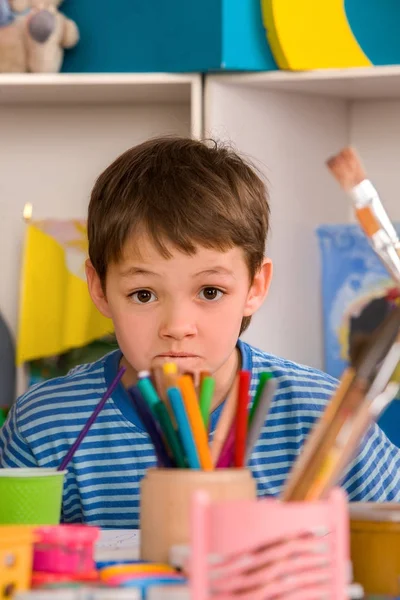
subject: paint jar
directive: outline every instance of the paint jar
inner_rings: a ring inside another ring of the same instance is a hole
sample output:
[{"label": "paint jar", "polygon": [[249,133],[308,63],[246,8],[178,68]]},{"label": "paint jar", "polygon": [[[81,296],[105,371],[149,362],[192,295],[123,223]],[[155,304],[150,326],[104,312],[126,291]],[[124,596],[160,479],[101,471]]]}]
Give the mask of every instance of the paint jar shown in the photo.
[{"label": "paint jar", "polygon": [[153,468],[148,470],[141,483],[141,491],[140,526],[141,532],[140,549],[141,559],[156,562],[168,562],[170,547],[189,543],[190,535],[190,512],[192,495],[194,491],[203,490],[209,494],[210,499],[214,501],[252,499],[256,498],[256,483],[249,469],[216,469],[212,471],[207,471],[188,469],[163,469]]},{"label": "paint jar", "polygon": [[400,510],[399,503],[380,503],[366,502],[364,503],[350,503],[350,528],[351,556],[354,574],[354,580],[361,584],[364,589],[366,595],[386,598],[399,596],[400,548]]},{"label": "paint jar", "polygon": [[35,530],[37,538],[34,548],[33,570],[38,572],[47,573],[72,574],[83,574],[93,572],[95,568],[94,559],[94,544],[99,535],[99,528],[83,525],[61,525],[59,526],[40,527]]}]

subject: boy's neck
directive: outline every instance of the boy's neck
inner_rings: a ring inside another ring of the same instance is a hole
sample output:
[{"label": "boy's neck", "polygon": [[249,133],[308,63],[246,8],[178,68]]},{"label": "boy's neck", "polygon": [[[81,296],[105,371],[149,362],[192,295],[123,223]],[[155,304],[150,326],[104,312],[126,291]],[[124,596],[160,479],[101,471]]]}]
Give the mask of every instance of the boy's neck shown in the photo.
[{"label": "boy's neck", "polygon": [[[219,370],[213,374],[216,382],[211,410],[215,410],[227,397],[234,383],[237,372],[241,369],[241,355],[240,350],[236,347],[229,358]],[[122,382],[125,388],[135,385],[137,381],[137,373],[126,360],[123,355],[120,361],[120,366],[125,366],[126,370],[123,376]]]}]

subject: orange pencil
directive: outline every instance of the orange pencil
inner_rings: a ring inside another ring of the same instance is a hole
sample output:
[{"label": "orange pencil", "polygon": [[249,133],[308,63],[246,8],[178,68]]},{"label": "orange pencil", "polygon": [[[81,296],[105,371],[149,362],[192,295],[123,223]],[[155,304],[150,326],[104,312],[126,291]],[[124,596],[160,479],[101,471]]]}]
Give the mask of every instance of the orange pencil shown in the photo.
[{"label": "orange pencil", "polygon": [[241,370],[239,373],[239,390],[235,426],[236,432],[234,454],[234,466],[241,469],[244,465],[246,447],[247,435],[248,411],[248,402],[250,382],[250,371]]},{"label": "orange pencil", "polygon": [[192,377],[189,375],[184,375],[178,378],[178,386],[182,394],[189,421],[200,462],[201,468],[205,470],[213,470],[213,463],[209,447],[207,434],[201,414],[199,405]]}]

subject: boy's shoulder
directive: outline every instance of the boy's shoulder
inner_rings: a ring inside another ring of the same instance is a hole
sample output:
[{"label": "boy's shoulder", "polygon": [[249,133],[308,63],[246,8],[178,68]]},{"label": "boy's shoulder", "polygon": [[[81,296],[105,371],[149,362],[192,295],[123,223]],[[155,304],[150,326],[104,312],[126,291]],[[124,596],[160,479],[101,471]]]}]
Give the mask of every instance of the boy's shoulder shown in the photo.
[{"label": "boy's shoulder", "polygon": [[61,400],[64,404],[70,402],[76,402],[77,399],[83,398],[89,401],[92,398],[98,401],[99,393],[104,392],[105,382],[105,364],[109,358],[120,351],[117,350],[107,354],[94,362],[78,365],[71,369],[66,375],[44,381],[36,384],[31,387],[21,396],[17,399],[17,405],[20,413],[26,410],[39,406],[44,402],[48,407],[52,404],[59,404]]},{"label": "boy's shoulder", "polygon": [[318,369],[301,364],[270,354],[241,341],[240,345],[242,353],[248,363],[253,375],[257,377],[261,372],[266,371],[271,373],[278,381],[279,387],[282,392],[286,389],[288,393],[299,395],[306,391],[331,395],[338,385],[338,380]]}]

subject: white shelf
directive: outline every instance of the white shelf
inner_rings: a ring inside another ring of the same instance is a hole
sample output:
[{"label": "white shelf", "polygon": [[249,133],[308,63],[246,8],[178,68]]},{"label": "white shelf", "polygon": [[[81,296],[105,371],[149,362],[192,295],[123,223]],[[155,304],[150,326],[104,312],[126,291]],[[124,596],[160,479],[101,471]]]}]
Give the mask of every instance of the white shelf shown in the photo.
[{"label": "white shelf", "polygon": [[193,89],[201,86],[201,76],[196,74],[134,73],[132,74],[0,74],[0,104],[83,104],[135,103],[140,104],[191,103]]},{"label": "white shelf", "polygon": [[387,66],[383,67],[316,70],[301,72],[277,71],[255,73],[211,75],[214,81],[219,83],[239,85],[248,88],[311,94],[346,99],[369,99],[400,98],[400,66]]}]

